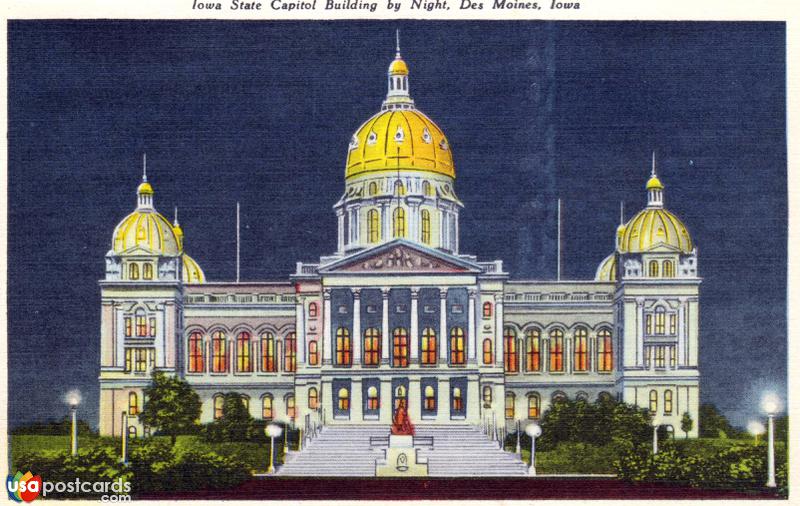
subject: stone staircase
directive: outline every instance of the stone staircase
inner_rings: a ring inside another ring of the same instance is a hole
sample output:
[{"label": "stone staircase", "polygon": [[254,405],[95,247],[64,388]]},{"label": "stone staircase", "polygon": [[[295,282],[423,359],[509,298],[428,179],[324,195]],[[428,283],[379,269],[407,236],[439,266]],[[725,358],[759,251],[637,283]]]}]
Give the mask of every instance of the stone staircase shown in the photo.
[{"label": "stone staircase", "polygon": [[[421,447],[418,453],[420,457],[428,459],[430,476],[465,476],[472,477],[495,476],[526,476],[526,467],[515,454],[505,452],[499,449],[497,442],[491,441],[476,428],[466,425],[418,425],[416,429],[416,436],[433,437],[433,448]],[[383,449],[370,447],[370,437],[385,438],[389,433],[389,426],[337,426],[326,426],[320,435],[309,443],[302,451],[290,453],[285,464],[277,471],[280,476],[374,476],[376,460],[383,458]]]}]

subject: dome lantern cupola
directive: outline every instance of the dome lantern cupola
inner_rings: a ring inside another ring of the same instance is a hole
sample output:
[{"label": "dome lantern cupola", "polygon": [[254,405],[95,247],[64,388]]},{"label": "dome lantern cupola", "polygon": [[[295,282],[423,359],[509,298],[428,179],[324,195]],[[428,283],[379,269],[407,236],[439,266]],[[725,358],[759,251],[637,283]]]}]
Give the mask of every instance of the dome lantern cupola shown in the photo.
[{"label": "dome lantern cupola", "polygon": [[143,156],[143,175],[142,182],[137,189],[138,203],[137,207],[140,209],[154,209],[153,202],[153,196],[154,192],[152,186],[147,182],[146,165],[146,153]]},{"label": "dome lantern cupola", "polygon": [[383,109],[388,109],[409,108],[413,107],[414,103],[410,96],[409,85],[409,72],[407,64],[402,58],[400,51],[399,36],[399,29],[396,33],[396,53],[395,58],[391,63],[388,70],[387,91],[387,97],[383,104]]},{"label": "dome lantern cupola", "polygon": [[646,189],[648,193],[648,201],[647,206],[653,208],[663,208],[663,193],[664,187],[660,180],[657,176],[656,171],[655,153],[653,151],[651,175],[646,185]]}]

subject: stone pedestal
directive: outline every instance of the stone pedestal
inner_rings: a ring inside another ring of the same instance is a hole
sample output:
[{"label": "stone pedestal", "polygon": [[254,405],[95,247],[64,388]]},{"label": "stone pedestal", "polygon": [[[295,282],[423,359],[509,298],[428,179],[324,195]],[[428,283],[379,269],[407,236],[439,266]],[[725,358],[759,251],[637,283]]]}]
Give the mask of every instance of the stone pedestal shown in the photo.
[{"label": "stone pedestal", "polygon": [[419,476],[428,476],[428,468],[427,459],[418,457],[417,454],[418,449],[414,447],[413,440],[413,436],[407,435],[389,435],[389,446],[384,452],[384,460],[376,462],[376,476],[393,476],[397,477],[410,476],[418,477]]}]

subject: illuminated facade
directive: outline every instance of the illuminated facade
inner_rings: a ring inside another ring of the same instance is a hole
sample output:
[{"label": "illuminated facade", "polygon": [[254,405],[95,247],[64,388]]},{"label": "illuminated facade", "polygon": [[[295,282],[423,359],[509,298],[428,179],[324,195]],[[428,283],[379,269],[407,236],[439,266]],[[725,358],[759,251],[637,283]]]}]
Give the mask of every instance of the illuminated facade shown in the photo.
[{"label": "illuminated facade", "polygon": [[253,418],[291,419],[298,424],[390,424],[394,406],[404,399],[413,423],[478,424],[487,419],[512,424],[534,422],[558,396],[591,400],[606,394],[652,410],[658,422],[678,432],[683,412],[698,420],[698,278],[696,250],[684,224],[664,207],[664,188],[654,169],[647,185],[647,207],[617,229],[616,250],[600,264],[595,279],[579,281],[523,281],[510,279],[501,260],[483,261],[459,251],[459,213],[463,205],[456,195],[453,155],[445,134],[411,100],[408,67],[398,51],[387,75],[388,94],[379,112],[360,126],[349,143],[343,196],[333,206],[338,223],[336,252],[313,263],[298,263],[295,274],[280,282],[210,282],[199,266],[184,250],[182,229],[155,211],[152,188],[145,178],[138,190],[138,208],[118,225],[106,261],[106,276],[100,283],[102,291],[100,433],[119,434],[121,413],[129,414],[134,434],[147,431],[135,417],[143,405],[142,391],[155,369],[183,376],[201,396],[203,423],[221,414],[223,393],[234,391],[245,395]]}]

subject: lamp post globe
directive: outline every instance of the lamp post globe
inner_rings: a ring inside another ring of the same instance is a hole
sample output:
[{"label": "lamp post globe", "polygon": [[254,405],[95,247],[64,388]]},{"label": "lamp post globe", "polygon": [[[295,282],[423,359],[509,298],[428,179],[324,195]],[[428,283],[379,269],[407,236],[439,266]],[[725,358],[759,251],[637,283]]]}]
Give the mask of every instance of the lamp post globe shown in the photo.
[{"label": "lamp post globe", "polygon": [[768,419],[768,478],[766,486],[772,488],[776,488],[775,469],[774,440],[774,418],[781,408],[780,398],[773,393],[766,393],[762,398],[761,406],[763,410],[767,415]]},{"label": "lamp post globe", "polygon": [[530,454],[529,475],[534,476],[536,475],[535,462],[535,442],[536,438],[540,437],[542,433],[541,426],[535,423],[528,425],[525,429],[526,434],[531,438],[531,450]]},{"label": "lamp post globe", "polygon": [[747,427],[748,432],[755,437],[755,443],[758,443],[758,439],[759,435],[763,434],[766,430],[762,422],[755,420],[751,420],[753,421],[748,422]]},{"label": "lamp post globe", "polygon": [[78,445],[77,420],[77,409],[82,399],[81,396],[80,391],[76,390],[72,390],[66,394],[65,399],[66,403],[69,405],[71,414],[71,455],[73,456],[77,455]]},{"label": "lamp post globe", "polygon": [[274,459],[274,446],[275,438],[280,437],[283,430],[281,426],[273,423],[269,423],[265,428],[265,435],[270,438],[270,446],[268,463],[267,474],[275,474]]}]

